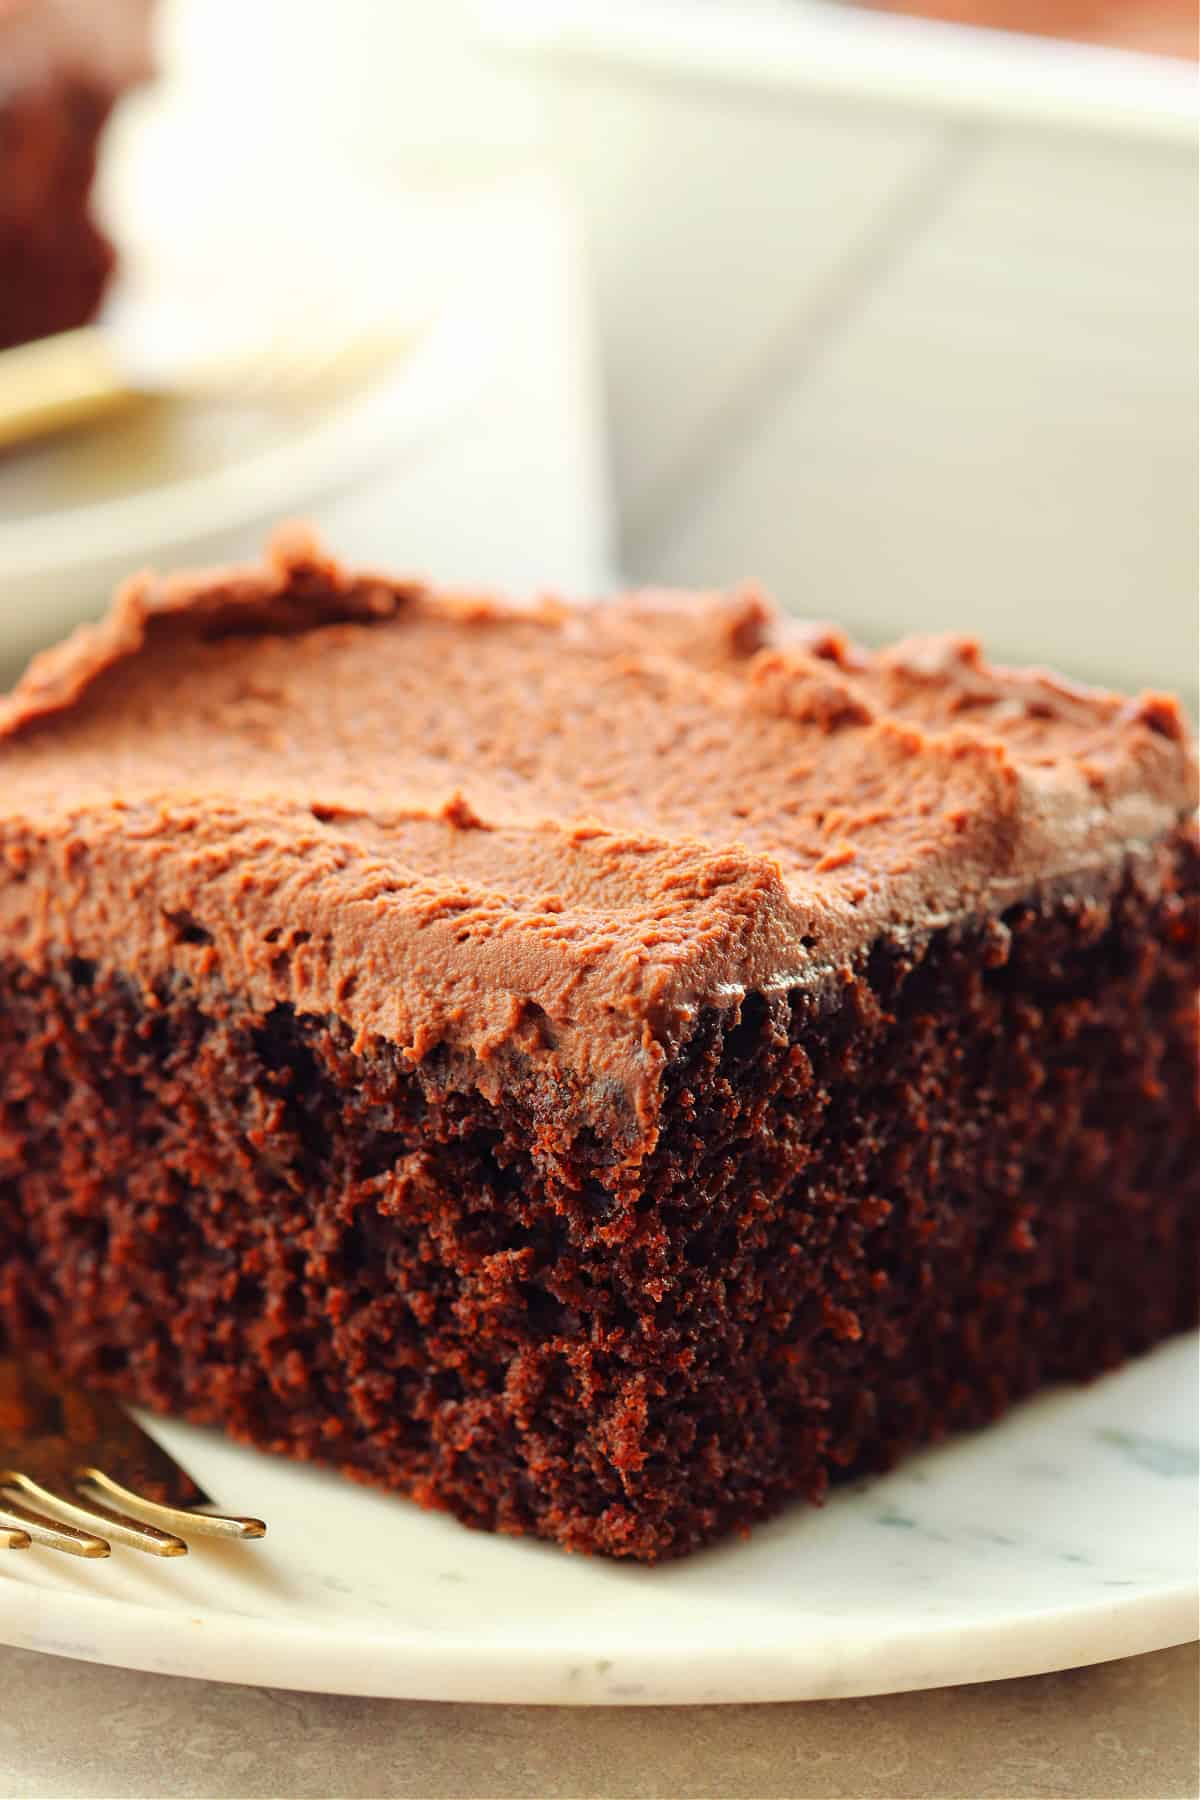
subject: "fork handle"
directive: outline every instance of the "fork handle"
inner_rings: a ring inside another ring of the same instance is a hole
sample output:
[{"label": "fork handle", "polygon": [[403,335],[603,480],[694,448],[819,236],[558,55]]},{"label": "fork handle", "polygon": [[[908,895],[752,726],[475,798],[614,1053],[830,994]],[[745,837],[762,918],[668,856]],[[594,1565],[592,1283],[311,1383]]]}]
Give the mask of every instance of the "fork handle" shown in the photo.
[{"label": "fork handle", "polygon": [[104,334],[98,328],[85,326],[0,352],[0,450],[103,417],[126,406],[137,397],[128,384]]}]

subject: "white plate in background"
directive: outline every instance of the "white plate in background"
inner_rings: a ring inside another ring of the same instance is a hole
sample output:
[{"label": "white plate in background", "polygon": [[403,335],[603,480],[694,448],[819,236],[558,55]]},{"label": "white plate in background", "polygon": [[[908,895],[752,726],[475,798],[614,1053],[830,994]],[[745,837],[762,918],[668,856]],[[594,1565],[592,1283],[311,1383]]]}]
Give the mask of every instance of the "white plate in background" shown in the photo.
[{"label": "white plate in background", "polygon": [[1181,1337],[1089,1388],[1047,1394],[990,1428],[910,1460],[891,1475],[839,1491],[820,1512],[800,1505],[749,1537],[656,1569],[566,1554],[549,1545],[470,1532],[449,1519],[323,1473],[232,1446],[213,1434],[159,1421],[144,1421],[227,1509],[264,1515],[269,1536],[257,1545],[197,1545],[190,1558],[165,1563],[120,1550],[100,1564],[35,1550],[0,1555],[0,1643],[155,1672],[328,1692],[459,1701],[638,1704],[830,1698],[1026,1675],[1154,1650],[1197,1636],[1197,1338]]},{"label": "white plate in background", "polygon": [[453,273],[471,224],[461,214],[444,224],[419,196],[397,210],[396,237],[411,244],[415,277],[406,283],[395,257],[375,256],[370,233],[382,206],[378,196],[352,193],[316,166],[300,167],[290,190],[253,164],[235,180],[231,143],[223,153],[164,82],[123,108],[104,142],[101,206],[121,249],[121,275],[106,309],[115,326],[140,345],[147,335],[179,344],[184,364],[193,341],[201,361],[212,341],[241,353],[271,340],[278,320],[309,337],[322,328],[343,339],[362,317],[396,323],[405,351],[349,392],[332,392],[305,410],[259,412],[183,398],[12,452],[0,460],[0,648],[5,660],[55,636],[105,600],[114,583],[147,564],[215,558],[275,520],[302,512],[338,485],[353,482],[377,459],[408,453],[431,432],[451,424],[479,377],[487,343]]},{"label": "white plate in background", "polygon": [[0,645],[7,660],[55,637],[102,603],[117,582],[149,564],[164,568],[224,557],[247,532],[259,537],[277,520],[303,515],[341,485],[350,485],[384,455],[391,459],[418,450],[429,431],[449,428],[465,400],[462,386],[481,353],[469,319],[448,309],[405,356],[368,387],[285,426],[279,420],[180,401],[37,447],[0,470]]},{"label": "white plate in background", "polygon": [[[354,161],[320,131],[303,132],[304,108],[264,87],[247,152],[244,132],[211,132],[218,57],[129,100],[106,135],[98,203],[123,256],[111,312],[125,329],[181,343],[255,344],[278,329],[311,337],[318,318],[337,339],[362,321],[399,333],[404,351],[357,386],[291,416],[181,400],[0,458],[0,678],[28,653],[104,607],[115,584],[147,564],[169,569],[257,556],[268,529],[280,519],[311,518],[345,560],[459,584],[594,589],[608,581],[608,510],[587,318],[570,218],[553,177],[531,157]],[[182,15],[196,34],[206,30],[207,1]]]}]

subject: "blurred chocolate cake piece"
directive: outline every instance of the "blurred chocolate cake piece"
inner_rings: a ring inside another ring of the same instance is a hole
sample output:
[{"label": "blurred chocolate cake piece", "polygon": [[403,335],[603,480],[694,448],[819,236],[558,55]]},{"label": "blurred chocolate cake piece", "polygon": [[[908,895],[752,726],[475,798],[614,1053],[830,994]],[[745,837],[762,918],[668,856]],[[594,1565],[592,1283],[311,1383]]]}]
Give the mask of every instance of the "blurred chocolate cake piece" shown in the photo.
[{"label": "blurred chocolate cake piece", "polygon": [[0,0],[0,348],[82,325],[97,312],[114,264],[114,249],[91,214],[91,197],[100,135],[118,98],[150,71],[149,33],[151,0]]}]

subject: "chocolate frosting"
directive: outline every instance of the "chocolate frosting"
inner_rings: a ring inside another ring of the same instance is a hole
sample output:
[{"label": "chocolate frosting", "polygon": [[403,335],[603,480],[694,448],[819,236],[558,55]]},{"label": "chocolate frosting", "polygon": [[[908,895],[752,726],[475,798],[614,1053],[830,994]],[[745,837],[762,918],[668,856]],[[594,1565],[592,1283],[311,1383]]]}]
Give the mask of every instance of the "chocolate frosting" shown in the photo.
[{"label": "chocolate frosting", "polygon": [[1076,686],[1044,672],[990,668],[970,638],[914,639],[869,655],[833,629],[783,619],[755,588],[689,596],[646,590],[606,604],[516,603],[343,571],[300,533],[279,536],[264,568],[130,582],[105,620],[38,659],[0,709],[0,942],[35,966],[72,954],[117,966],[147,988],[173,970],[244,996],[249,1004],[341,1016],[364,1043],[381,1036],[418,1063],[438,1047],[472,1055],[480,1088],[498,1092],[519,1068],[558,1085],[585,1119],[623,1124],[630,1156],[653,1143],[663,1067],[705,1006],[733,1004],[749,990],[835,980],[879,936],[902,936],[996,909],[1048,885],[1089,887],[1195,809],[1196,769],[1177,703],[1157,694],[1132,700]]}]

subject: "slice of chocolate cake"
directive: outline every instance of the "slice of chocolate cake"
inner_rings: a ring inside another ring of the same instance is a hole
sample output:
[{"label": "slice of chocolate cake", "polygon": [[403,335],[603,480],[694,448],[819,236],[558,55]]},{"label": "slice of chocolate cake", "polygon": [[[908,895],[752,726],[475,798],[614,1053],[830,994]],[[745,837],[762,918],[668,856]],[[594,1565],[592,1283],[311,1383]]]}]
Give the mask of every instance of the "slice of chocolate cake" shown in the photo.
[{"label": "slice of chocolate cake", "polygon": [[39,660],[0,711],[0,1323],[11,1345],[131,1399],[393,1488],[476,1525],[648,1561],[679,1554],[952,1431],[987,1421],[1046,1382],[1094,1375],[1196,1319],[1200,1199],[1196,999],[1200,898],[1194,765],[1175,703],[1088,691],[1046,674],[991,669],[969,640],[917,640],[868,656],[835,631],[787,624],[754,592],[522,607],[343,572],[295,537],[262,569],[130,584],[106,622]]},{"label": "slice of chocolate cake", "polygon": [[90,202],[99,136],[116,101],[126,89],[149,73],[149,0],[0,0],[0,348],[84,324],[96,313],[113,265],[113,249],[91,215]]}]

